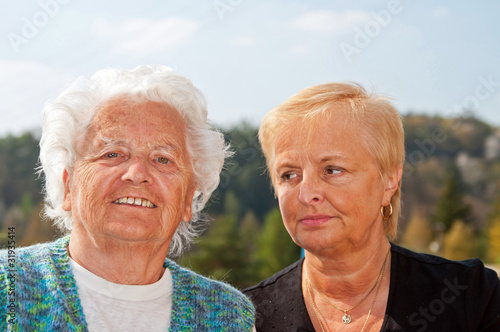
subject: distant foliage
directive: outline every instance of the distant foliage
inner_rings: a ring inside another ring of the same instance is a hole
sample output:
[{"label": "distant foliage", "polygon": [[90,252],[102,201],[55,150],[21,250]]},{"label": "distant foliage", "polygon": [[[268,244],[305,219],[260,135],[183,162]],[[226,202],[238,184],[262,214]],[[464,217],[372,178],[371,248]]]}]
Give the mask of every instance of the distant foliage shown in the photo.
[{"label": "distant foliage", "polygon": [[408,224],[403,235],[402,240],[402,244],[411,249],[420,252],[429,252],[429,246],[432,241],[434,236],[431,224],[427,219],[423,218],[419,214],[414,214],[414,215]]},{"label": "distant foliage", "polygon": [[235,215],[226,215],[219,218],[212,226],[204,237],[190,253],[184,255],[181,260],[182,264],[190,267],[194,270],[198,272],[216,279],[223,280],[233,283],[240,281],[241,277],[239,276],[245,264],[244,258],[244,249],[238,235],[238,221]]},{"label": "distant foliage", "polygon": [[450,167],[446,176],[443,191],[437,205],[437,210],[434,219],[434,223],[440,223],[444,225],[446,231],[448,231],[456,220],[468,221],[470,218],[470,207],[464,203],[462,190],[460,186],[459,175],[458,171],[454,167]]},{"label": "distant foliage", "polygon": [[283,224],[281,214],[278,208],[275,208],[268,213],[264,221],[263,229],[258,238],[256,255],[261,278],[263,279],[268,277],[279,271],[294,262],[300,258],[300,249],[291,239],[286,229]]},{"label": "distant foliage", "polygon": [[492,221],[488,228],[488,240],[489,244],[488,249],[488,258],[491,263],[500,264],[500,216]]},{"label": "distant foliage", "polygon": [[475,242],[475,236],[473,228],[462,220],[456,220],[453,224],[449,231],[445,236],[444,243],[444,257],[454,260],[463,260],[477,257]]},{"label": "distant foliage", "polygon": [[32,133],[27,133],[17,137],[9,136],[0,139],[0,228],[5,229],[9,226],[16,226],[16,236],[18,239],[22,238],[33,211],[37,209],[42,199],[41,190],[42,181],[38,180],[35,171],[37,164],[39,152],[38,141]]},{"label": "distant foliage", "polygon": [[500,194],[498,194],[498,197],[494,203],[493,208],[491,212],[487,229],[487,233],[488,247],[487,251],[488,257],[489,262],[494,263],[500,265]]},{"label": "distant foliage", "polygon": [[[500,130],[472,117],[454,119],[410,114],[403,118],[406,138],[406,160],[403,177],[403,205],[399,228],[402,232],[399,243],[419,251],[438,250],[432,252],[452,258],[461,258],[476,254],[491,263],[500,263],[500,228],[498,218],[500,218],[500,150],[493,144],[486,143],[500,141]],[[257,137],[257,128],[247,122],[222,130],[235,155],[225,165],[219,186],[210,200],[205,211],[214,221],[189,252],[179,259],[182,263],[206,275],[231,282],[239,287],[246,287],[274,273],[300,257],[299,249],[291,240],[282,223]],[[35,170],[39,154],[37,137],[28,133],[17,137],[9,136],[0,139],[0,231],[5,231],[8,225],[16,227],[16,236],[22,245],[51,240],[58,235],[49,223],[42,223],[39,216],[42,200],[41,191],[42,181],[36,179]],[[0,246],[6,238],[0,233]],[[447,227],[440,230],[441,223]],[[459,219],[465,222],[456,224]]]},{"label": "distant foliage", "polygon": [[239,125],[224,131],[226,139],[231,145],[231,150],[235,152],[232,158],[227,162],[226,166],[221,175],[221,181],[211,200],[207,212],[212,215],[218,215],[226,213],[224,204],[221,204],[225,199],[227,192],[232,192],[239,203],[238,210],[239,208],[238,217],[241,218],[249,210],[254,211],[255,215],[259,220],[263,220],[264,216],[272,209],[277,206],[277,202],[272,191],[269,178],[266,174],[266,169],[265,160],[259,145],[257,135],[257,128],[245,123]]}]

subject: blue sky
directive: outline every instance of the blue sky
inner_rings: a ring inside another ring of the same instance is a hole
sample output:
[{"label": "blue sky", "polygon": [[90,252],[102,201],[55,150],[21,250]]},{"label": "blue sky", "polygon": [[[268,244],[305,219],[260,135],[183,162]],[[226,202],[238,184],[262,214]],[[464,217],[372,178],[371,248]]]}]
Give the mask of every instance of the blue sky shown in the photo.
[{"label": "blue sky", "polygon": [[54,97],[69,82],[81,75],[89,75],[104,67],[132,68],[140,64],[157,63],[171,66],[180,74],[189,78],[204,92],[209,104],[209,117],[215,124],[226,126],[246,120],[257,125],[266,112],[302,88],[330,81],[356,81],[378,92],[391,96],[401,113],[412,111],[449,116],[464,114],[464,109],[469,109],[478,117],[494,125],[500,125],[500,19],[500,2],[390,0],[386,1],[261,1],[241,0],[127,1],[26,0],[4,3],[0,23],[0,136],[37,128],[41,120],[41,110],[45,101]]}]

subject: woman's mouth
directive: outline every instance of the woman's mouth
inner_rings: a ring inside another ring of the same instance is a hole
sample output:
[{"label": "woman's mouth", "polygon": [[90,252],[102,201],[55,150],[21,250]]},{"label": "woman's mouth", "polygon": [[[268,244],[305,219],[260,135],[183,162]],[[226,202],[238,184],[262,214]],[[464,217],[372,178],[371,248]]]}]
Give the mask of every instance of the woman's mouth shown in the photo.
[{"label": "woman's mouth", "polygon": [[127,197],[123,197],[113,201],[113,203],[118,204],[124,204],[140,206],[150,208],[154,208],[157,206],[148,200],[141,198]]},{"label": "woman's mouth", "polygon": [[332,218],[330,216],[322,215],[309,215],[311,216],[306,216],[302,218],[298,221],[301,221],[299,222],[306,226],[317,226],[325,223]]}]

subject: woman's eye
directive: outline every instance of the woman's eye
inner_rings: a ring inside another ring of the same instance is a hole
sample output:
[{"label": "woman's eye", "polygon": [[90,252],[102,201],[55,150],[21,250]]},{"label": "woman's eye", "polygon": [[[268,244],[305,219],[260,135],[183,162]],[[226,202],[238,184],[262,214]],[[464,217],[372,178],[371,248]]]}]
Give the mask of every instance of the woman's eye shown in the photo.
[{"label": "woman's eye", "polygon": [[106,154],[106,158],[110,158],[110,159],[119,157],[121,155],[115,152],[111,152]]},{"label": "woman's eye", "polygon": [[282,180],[287,181],[288,181],[298,176],[297,175],[296,173],[292,173],[288,172],[290,173],[286,173],[281,176]]},{"label": "woman's eye", "polygon": [[162,164],[166,164],[170,163],[170,160],[168,158],[164,157],[159,157],[158,156],[157,161]]},{"label": "woman's eye", "polygon": [[336,168],[331,167],[327,167],[325,170],[326,174],[331,175],[342,173],[340,172],[342,171]]}]

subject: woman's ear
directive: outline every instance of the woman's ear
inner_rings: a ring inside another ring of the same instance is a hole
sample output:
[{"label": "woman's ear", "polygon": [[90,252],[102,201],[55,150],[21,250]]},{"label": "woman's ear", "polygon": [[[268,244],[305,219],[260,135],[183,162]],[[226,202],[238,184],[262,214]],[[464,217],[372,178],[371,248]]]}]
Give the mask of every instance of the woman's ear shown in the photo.
[{"label": "woman's ear", "polygon": [[63,209],[66,211],[71,211],[71,200],[70,181],[70,177],[66,169],[65,169],[62,176],[63,178],[64,188],[64,192]]},{"label": "woman's ear", "polygon": [[196,190],[196,186],[192,184],[192,186],[188,192],[187,195],[185,203],[184,211],[182,217],[182,221],[186,222],[190,221],[192,217],[192,203],[194,195]]},{"label": "woman's ear", "polygon": [[386,188],[385,186],[384,199],[384,206],[390,202],[392,197],[399,187],[399,184],[401,180],[402,176],[402,167],[397,167],[399,168],[395,168],[388,174]]}]

